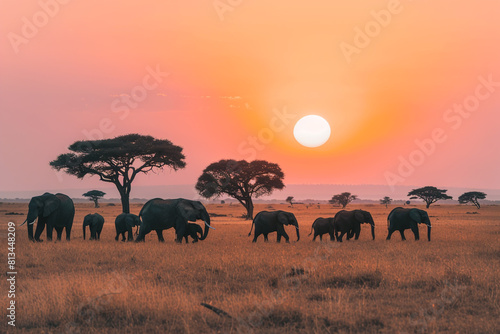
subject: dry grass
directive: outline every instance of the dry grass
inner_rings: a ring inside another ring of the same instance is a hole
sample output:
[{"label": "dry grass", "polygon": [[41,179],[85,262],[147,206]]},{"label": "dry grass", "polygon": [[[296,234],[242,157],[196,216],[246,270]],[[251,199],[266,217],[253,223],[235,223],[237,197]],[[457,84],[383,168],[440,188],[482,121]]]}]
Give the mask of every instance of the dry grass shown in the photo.
[{"label": "dry grass", "polygon": [[[236,332],[299,333],[387,333],[406,332],[491,333],[500,331],[499,314],[500,206],[485,206],[475,215],[465,214],[472,208],[464,206],[434,206],[428,211],[433,223],[433,242],[413,241],[411,230],[406,233],[408,241],[402,242],[396,233],[390,241],[386,241],[386,217],[392,207],[351,205],[349,209],[362,208],[372,212],[376,225],[376,241],[370,241],[369,227],[363,225],[360,240],[340,243],[312,241],[307,235],[315,218],[333,216],[338,209],[325,205],[318,207],[273,205],[273,209],[285,209],[295,213],[301,227],[301,241],[277,244],[274,235],[270,235],[270,243],[264,243],[262,237],[255,245],[247,235],[251,224],[238,218],[244,212],[240,206],[208,205],[209,212],[223,215],[212,219],[217,231],[210,231],[207,240],[194,244],[174,244],[174,230],[164,231],[166,242],[160,245],[153,233],[147,236],[145,244],[115,242],[114,217],[121,211],[119,206],[95,209],[89,204],[78,204],[71,241],[35,244],[28,242],[26,227],[17,228],[17,331],[40,333],[149,333],[164,332],[187,333]],[[97,211],[107,219],[100,242],[83,241],[81,227],[84,214]],[[5,216],[6,212],[27,212],[27,205],[3,203],[0,207],[0,221],[3,231],[8,220],[22,222],[26,216]],[[219,315],[199,304],[207,303],[227,312],[230,316]],[[2,310],[7,302],[6,287],[0,296]],[[295,240],[293,229],[288,229],[291,240]],[[132,212],[137,213],[141,206],[133,205]],[[268,205],[258,206],[256,212],[266,209]],[[4,319],[0,331],[6,328]]]}]

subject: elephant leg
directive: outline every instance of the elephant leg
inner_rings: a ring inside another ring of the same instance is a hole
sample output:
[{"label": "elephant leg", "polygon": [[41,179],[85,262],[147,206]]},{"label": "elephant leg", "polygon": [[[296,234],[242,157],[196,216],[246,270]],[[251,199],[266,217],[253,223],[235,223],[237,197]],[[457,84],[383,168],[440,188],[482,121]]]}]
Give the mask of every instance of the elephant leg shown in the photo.
[{"label": "elephant leg", "polygon": [[117,233],[115,239],[115,241],[118,241],[119,237],[119,233]]},{"label": "elephant leg", "polygon": [[40,217],[35,231],[35,233],[34,237],[35,241],[43,241],[39,239],[45,227],[45,222],[40,222]]},{"label": "elephant leg", "polygon": [[342,237],[343,239],[344,234],[346,234],[345,230],[344,232],[343,230],[338,238],[337,236],[337,241],[342,242]]},{"label": "elephant leg", "polygon": [[264,234],[264,242],[268,242],[268,234]]},{"label": "elephant leg", "polygon": [[177,241],[178,243],[182,243],[182,239],[186,233],[186,228],[187,228],[186,224],[183,224],[179,223],[178,225],[177,223],[176,231]]},{"label": "elephant leg", "polygon": [[[155,230],[157,234],[159,242],[164,242],[163,233],[162,235],[163,231],[164,230],[160,230],[159,229]],[[182,238],[181,236],[180,242],[182,243]]]},{"label": "elephant leg", "polygon": [[66,233],[66,240],[69,241],[70,241],[70,238],[72,226],[67,226],[65,227]]},{"label": "elephant leg", "polygon": [[56,227],[55,229],[57,234],[57,241],[61,241],[62,231],[63,233],[63,228]]},{"label": "elephant leg", "polygon": [[121,233],[122,237],[122,242],[126,241],[125,232],[123,232]]},{"label": "elephant leg", "polygon": [[198,242],[199,238],[198,240],[198,236],[196,232],[192,234],[191,237],[193,238],[193,242],[191,243],[194,243]]},{"label": "elephant leg", "polygon": [[336,240],[335,235],[334,233],[329,233],[330,237],[330,241],[335,241]]},{"label": "elephant leg", "polygon": [[394,232],[396,230],[390,230],[388,231],[388,235],[386,239],[386,240],[390,240],[391,236]]},{"label": "elephant leg", "polygon": [[259,233],[256,231],[255,230],[254,238],[252,242],[255,243],[256,242],[258,237],[261,233],[259,231]]},{"label": "elephant leg", "polygon": [[315,241],[317,236],[319,235],[317,233],[316,235],[316,231],[313,237],[312,241]]},{"label": "elephant leg", "polygon": [[277,242],[280,243],[281,241],[281,237],[282,237],[280,233],[278,231],[277,236]]},{"label": "elephant leg", "polygon": [[47,228],[46,232],[47,238],[48,241],[52,241],[53,227],[53,226],[47,224]]},{"label": "elephant leg", "polygon": [[320,236],[320,242],[322,242],[322,233]]},{"label": "elephant leg", "polygon": [[358,228],[357,230],[356,228],[355,235],[355,240],[358,240],[359,238],[360,232],[360,228]]},{"label": "elephant leg", "polygon": [[402,240],[406,240],[405,236],[404,235],[404,230],[399,230],[400,234],[401,234]]},{"label": "elephant leg", "polygon": [[[284,231],[283,230],[282,234],[286,241],[286,243],[289,243],[289,238],[288,234]],[[320,239],[321,241],[321,237],[320,235]]]},{"label": "elephant leg", "polygon": [[412,231],[414,235],[416,241],[419,240],[419,231],[418,226],[415,226],[411,228]]}]

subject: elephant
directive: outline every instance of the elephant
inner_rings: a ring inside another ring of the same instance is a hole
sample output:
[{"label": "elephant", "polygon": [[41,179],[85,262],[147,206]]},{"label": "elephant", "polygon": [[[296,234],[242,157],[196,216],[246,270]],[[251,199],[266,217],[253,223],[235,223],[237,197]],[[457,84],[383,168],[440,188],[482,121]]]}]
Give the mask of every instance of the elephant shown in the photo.
[{"label": "elephant", "polygon": [[121,233],[122,237],[122,241],[125,241],[125,232],[128,232],[128,241],[133,241],[133,227],[137,226],[138,227],[142,224],[138,215],[127,213],[122,213],[116,217],[115,222],[116,235],[115,239],[117,242]]},{"label": "elephant", "polygon": [[145,241],[145,236],[154,229],[160,242],[165,242],[162,234],[163,230],[174,227],[176,234],[176,242],[181,243],[186,233],[188,221],[194,222],[198,219],[204,220],[205,228],[203,234],[198,240],[204,240],[208,234],[209,228],[215,229],[210,224],[210,216],[201,202],[189,200],[181,198],[173,199],[166,199],[156,198],[148,201],[142,208],[139,215],[142,221],[136,242]]},{"label": "elephant", "polygon": [[331,241],[335,241],[335,236],[334,231],[335,233],[334,224],[334,218],[325,218],[321,217],[316,219],[313,223],[311,228],[311,232],[309,235],[309,237],[312,233],[314,228],[314,236],[312,241],[315,241],[316,238],[319,234],[320,240],[321,242],[322,240],[322,235],[327,233],[330,235],[330,239]]},{"label": "elephant", "polygon": [[83,226],[83,238],[85,241],[86,235],[86,226],[89,226],[89,231],[90,229],[91,236],[89,240],[100,240],[100,235],[103,228],[104,223],[104,219],[100,214],[96,213],[92,214],[89,214],[84,217]]},{"label": "elephant", "polygon": [[[28,236],[30,241],[34,241],[41,242],[40,236],[47,225],[47,240],[52,241],[53,228],[57,233],[57,240],[61,240],[63,229],[66,229],[66,240],[70,241],[71,230],[75,213],[75,210],[73,202],[67,195],[61,193],[53,194],[46,192],[43,195],[32,197],[29,203],[29,209],[27,217],[21,226],[28,222]],[[34,236],[33,234],[33,225],[38,217],[38,221]]]},{"label": "elephant", "polygon": [[186,229],[184,236],[186,243],[188,243],[188,238],[190,235],[192,239],[193,237],[193,241],[191,242],[195,243],[199,241],[198,233],[200,237],[201,237],[203,233],[201,226],[195,223],[188,223]]},{"label": "elephant", "polygon": [[268,240],[268,234],[272,232],[277,232],[277,240],[278,244],[281,240],[281,237],[284,237],[287,243],[289,243],[289,238],[286,232],[285,233],[284,225],[291,225],[295,226],[297,235],[297,241],[301,240],[300,239],[299,228],[297,220],[293,213],[288,212],[279,210],[280,211],[262,211],[257,214],[253,220],[250,232],[247,236],[251,235],[253,227],[255,224],[255,229],[253,242],[256,242],[259,235],[264,234],[264,241],[267,242]]},{"label": "elephant", "polygon": [[371,229],[372,239],[375,240],[375,227],[373,219],[371,215],[368,211],[360,210],[355,210],[349,211],[345,210],[341,210],[335,215],[334,219],[334,223],[335,235],[338,242],[342,242],[343,235],[347,233],[347,241],[354,236],[357,241],[360,234],[361,224],[366,223],[371,224]]},{"label": "elephant", "polygon": [[402,240],[406,240],[404,233],[404,229],[411,229],[414,234],[415,240],[419,240],[419,233],[418,224],[423,224],[427,225],[427,233],[428,241],[431,241],[431,230],[432,226],[428,215],[426,211],[414,208],[410,209],[406,209],[401,207],[396,207],[398,208],[393,209],[388,216],[387,222],[388,224],[388,235],[386,240],[390,240],[391,236],[394,231],[399,230]]}]

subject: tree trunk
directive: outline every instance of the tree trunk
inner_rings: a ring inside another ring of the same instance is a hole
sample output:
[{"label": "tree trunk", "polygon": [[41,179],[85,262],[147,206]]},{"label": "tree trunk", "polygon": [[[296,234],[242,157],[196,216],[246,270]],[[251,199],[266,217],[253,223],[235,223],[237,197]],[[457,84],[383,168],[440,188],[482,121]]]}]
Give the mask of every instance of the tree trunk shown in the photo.
[{"label": "tree trunk", "polygon": [[245,207],[247,211],[247,220],[253,220],[253,212],[254,206],[252,201],[251,198],[247,200],[246,203]]},{"label": "tree trunk", "polygon": [[430,206],[431,202],[426,202],[426,208],[428,209]]},{"label": "tree trunk", "polygon": [[129,192],[126,191],[121,185],[117,184],[115,184],[120,194],[122,207],[122,212],[125,213],[130,213],[129,196]]},{"label": "tree trunk", "polygon": [[94,200],[95,208],[99,208],[98,199],[99,198],[95,198]]}]

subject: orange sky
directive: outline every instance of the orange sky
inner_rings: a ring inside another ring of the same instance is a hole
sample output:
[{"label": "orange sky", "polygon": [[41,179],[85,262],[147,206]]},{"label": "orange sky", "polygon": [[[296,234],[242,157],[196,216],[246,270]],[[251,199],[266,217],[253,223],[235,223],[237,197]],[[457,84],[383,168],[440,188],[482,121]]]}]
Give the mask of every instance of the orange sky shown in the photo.
[{"label": "orange sky", "polygon": [[[304,2],[244,0],[236,7],[221,6],[229,1],[71,1],[63,5],[55,0],[3,2],[0,14],[1,29],[0,126],[0,187],[4,190],[63,189],[99,186],[99,181],[56,174],[47,164],[75,141],[97,133],[101,122],[109,122],[105,138],[133,132],[165,138],[183,147],[187,160],[187,168],[176,173],[166,172],[137,179],[136,185],[194,184],[205,166],[222,158],[247,159],[252,157],[279,163],[286,175],[285,183],[388,184],[485,188],[500,188],[498,172],[500,85],[484,86],[478,78],[500,82],[500,2],[494,0],[474,2],[440,1],[357,1],[352,4],[315,1]],[[314,149],[302,147],[293,138],[293,126],[298,119],[308,114],[319,114],[331,124],[332,136],[324,146]],[[126,106],[120,99],[140,90],[149,68],[169,73],[154,88],[125,115],[117,106]],[[428,155],[420,156],[415,141],[430,139],[435,128],[440,128],[446,138]],[[468,116],[446,111],[455,104],[472,103],[477,90],[485,96]],[[400,157],[417,162],[410,173],[400,173]],[[284,124],[273,121],[277,111],[291,115]],[[356,31],[371,29],[362,46]],[[341,49],[347,45],[358,51],[348,56]],[[271,128],[272,140],[262,140]],[[374,20],[377,15],[385,20],[382,25]],[[250,137],[257,137],[257,145],[252,146]]]}]

